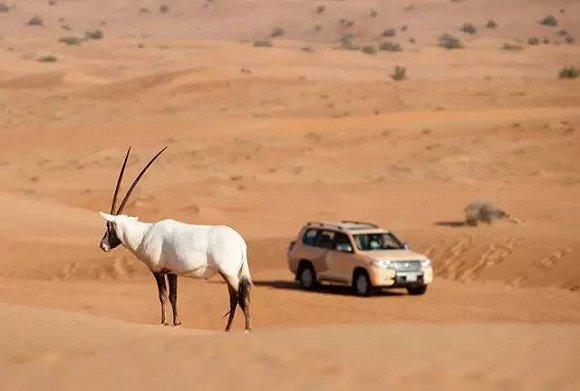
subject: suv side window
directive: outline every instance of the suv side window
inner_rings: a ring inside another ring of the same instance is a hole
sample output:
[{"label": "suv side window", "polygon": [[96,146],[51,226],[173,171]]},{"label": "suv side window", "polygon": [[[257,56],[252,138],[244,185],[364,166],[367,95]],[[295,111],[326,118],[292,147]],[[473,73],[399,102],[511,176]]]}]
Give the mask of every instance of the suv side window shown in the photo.
[{"label": "suv side window", "polygon": [[345,252],[353,252],[353,250],[352,245],[350,240],[346,234],[340,232],[336,232],[334,238],[334,242],[333,249],[338,251]]},{"label": "suv side window", "polygon": [[305,233],[303,237],[303,244],[310,246],[318,246],[319,238],[320,231],[316,229],[310,229],[305,232]]},{"label": "suv side window", "polygon": [[325,230],[321,232],[318,246],[322,248],[329,249],[333,249],[334,247],[334,242],[335,232],[326,230]]}]

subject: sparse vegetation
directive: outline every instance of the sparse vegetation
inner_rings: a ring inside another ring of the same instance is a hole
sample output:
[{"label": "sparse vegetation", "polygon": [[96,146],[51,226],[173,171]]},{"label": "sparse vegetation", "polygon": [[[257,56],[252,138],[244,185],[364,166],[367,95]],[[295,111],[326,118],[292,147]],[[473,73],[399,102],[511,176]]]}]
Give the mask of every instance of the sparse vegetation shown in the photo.
[{"label": "sparse vegetation", "polygon": [[316,11],[318,14],[322,14],[326,10],[326,6],[325,5],[321,5],[317,7]]},{"label": "sparse vegetation", "polygon": [[384,51],[402,51],[401,45],[399,43],[395,42],[388,41],[384,41],[379,44],[379,50]]},{"label": "sparse vegetation", "polygon": [[523,46],[517,43],[511,43],[507,42],[503,44],[502,49],[505,50],[512,51],[516,51],[523,50]]},{"label": "sparse vegetation", "polygon": [[272,47],[272,42],[268,39],[264,40],[256,40],[253,45],[255,47]]},{"label": "sparse vegetation", "polygon": [[161,4],[159,7],[159,11],[162,13],[167,13],[169,10],[169,6],[165,4]]},{"label": "sparse vegetation", "polygon": [[36,60],[39,62],[43,62],[52,63],[57,61],[58,60],[56,56],[52,55],[45,55],[40,57]]},{"label": "sparse vegetation", "polygon": [[103,32],[101,30],[97,29],[95,30],[90,30],[85,32],[85,36],[87,39],[98,40],[103,38],[104,36]]},{"label": "sparse vegetation", "polygon": [[403,31],[403,32],[408,30],[408,25],[404,25],[400,27],[400,30]]},{"label": "sparse vegetation", "polygon": [[10,9],[9,9],[8,5],[3,2],[0,2],[0,13],[4,13],[9,12]]},{"label": "sparse vegetation", "polygon": [[539,21],[539,23],[545,26],[554,27],[558,25],[558,20],[553,15],[549,15]]},{"label": "sparse vegetation", "polygon": [[64,37],[60,37],[58,41],[66,44],[72,46],[78,46],[80,45],[82,41],[79,37],[73,36],[62,36]]},{"label": "sparse vegetation", "polygon": [[564,29],[562,29],[557,32],[557,35],[561,36],[565,36],[569,35],[568,31]]},{"label": "sparse vegetation", "polygon": [[349,20],[344,18],[341,18],[339,21],[339,23],[342,27],[347,28],[353,27],[354,26],[354,22],[353,20]]},{"label": "sparse vegetation", "polygon": [[486,24],[487,29],[488,28],[493,29],[497,28],[497,24],[494,20],[490,19]]},{"label": "sparse vegetation", "polygon": [[383,37],[395,37],[396,35],[396,29],[394,28],[389,28],[384,30],[381,35]]},{"label": "sparse vegetation", "polygon": [[373,55],[377,54],[377,48],[373,46],[367,45],[369,46],[366,46],[362,47],[361,51],[367,54],[369,54]]},{"label": "sparse vegetation", "polygon": [[378,16],[378,13],[375,9],[371,9],[369,12],[369,16],[372,18],[376,18],[374,17]]},{"label": "sparse vegetation", "polygon": [[149,9],[145,7],[141,7],[139,10],[139,15],[145,14],[149,14],[150,12],[150,10]]},{"label": "sparse vegetation", "polygon": [[43,20],[40,16],[36,15],[34,15],[28,20],[27,24],[31,26],[42,26],[43,24]]},{"label": "sparse vegetation", "polygon": [[565,42],[569,44],[573,44],[575,41],[574,37],[573,37],[569,35],[568,34],[565,38]]},{"label": "sparse vegetation", "polygon": [[270,35],[273,38],[279,37],[284,35],[285,33],[284,29],[280,27],[277,27],[273,29]]},{"label": "sparse vegetation", "polygon": [[459,49],[464,48],[464,46],[462,42],[457,38],[447,33],[445,33],[438,37],[438,46],[448,49]]},{"label": "sparse vegetation", "polygon": [[460,28],[459,30],[465,33],[470,34],[472,35],[476,33],[477,31],[476,27],[471,23],[464,23]]},{"label": "sparse vegetation", "polygon": [[301,51],[310,53],[314,52],[314,49],[312,47],[308,46],[301,47]]},{"label": "sparse vegetation", "polygon": [[61,24],[61,29],[68,31],[71,31],[71,27],[67,24],[63,24],[62,26]]},{"label": "sparse vegetation", "polygon": [[348,33],[347,34],[343,34],[340,39],[340,43],[342,48],[344,49],[355,50],[358,48],[353,44],[354,34]]},{"label": "sparse vegetation", "polygon": [[579,77],[580,75],[580,69],[577,68],[573,66],[568,66],[570,67],[565,67],[560,70],[557,76],[561,79],[575,79]]},{"label": "sparse vegetation", "polygon": [[57,5],[57,1],[55,0],[49,0],[48,3],[50,6],[55,6]]},{"label": "sparse vegetation", "polygon": [[532,46],[538,45],[540,42],[539,38],[535,37],[532,37],[528,39],[528,44]]},{"label": "sparse vegetation", "polygon": [[407,77],[406,68],[401,66],[396,66],[394,69],[393,74],[391,74],[391,78],[396,81],[401,81],[407,79]]}]

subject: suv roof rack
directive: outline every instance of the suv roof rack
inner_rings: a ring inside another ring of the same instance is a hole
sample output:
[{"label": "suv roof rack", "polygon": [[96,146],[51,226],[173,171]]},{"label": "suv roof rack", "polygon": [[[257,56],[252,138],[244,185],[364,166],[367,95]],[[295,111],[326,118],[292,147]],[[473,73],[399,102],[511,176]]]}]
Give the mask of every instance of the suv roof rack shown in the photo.
[{"label": "suv roof rack", "polygon": [[373,223],[357,221],[353,220],[342,220],[341,223],[347,223],[359,225],[365,225],[370,226],[375,228],[379,228],[379,226]]}]

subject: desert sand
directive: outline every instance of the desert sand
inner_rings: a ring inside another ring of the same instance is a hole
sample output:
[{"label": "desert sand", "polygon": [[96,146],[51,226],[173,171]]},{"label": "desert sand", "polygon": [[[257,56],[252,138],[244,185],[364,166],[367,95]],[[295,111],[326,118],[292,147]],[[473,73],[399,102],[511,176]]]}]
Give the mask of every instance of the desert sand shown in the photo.
[{"label": "desert sand", "polygon": [[[455,1],[273,1],[259,0],[167,1],[27,0],[12,0],[0,15],[0,283],[0,377],[3,389],[189,389],[387,389],[579,389],[580,377],[580,81],[558,79],[560,68],[580,65],[580,46],[566,37],[580,38],[580,4],[576,1],[473,0]],[[243,335],[241,312],[230,335],[222,332],[228,303],[226,286],[217,278],[206,280],[179,279],[180,328],[160,327],[156,286],[149,270],[122,247],[105,255],[97,246],[105,227],[96,211],[108,211],[119,166],[128,145],[133,147],[124,187],[156,151],[167,144],[168,150],[140,183],[126,211],[146,222],[169,217],[192,223],[231,225],[248,239],[255,331]],[[348,287],[324,286],[317,292],[301,292],[286,266],[285,249],[306,220],[370,220],[395,232],[433,260],[435,279],[427,294],[416,298],[394,289],[365,299],[352,296]],[[473,199],[488,199],[524,221],[521,225],[503,222],[475,227],[462,227],[463,209]],[[400,43],[402,51],[369,53],[344,48],[345,39],[358,49],[388,40]],[[445,32],[462,39],[464,49],[449,50],[437,46],[437,38]],[[82,37],[99,28],[103,39],[82,39],[78,45],[66,45],[60,37]],[[395,66],[405,66],[408,78],[399,82],[390,78]],[[551,28],[537,22],[554,14],[559,24]],[[477,27],[475,35],[458,31],[463,22]],[[42,18],[41,27],[27,24],[34,14]],[[382,31],[395,28],[396,37],[380,38]],[[527,44],[532,36],[541,40],[539,45]],[[269,39],[271,47],[253,45]],[[270,37],[277,26],[284,34]],[[498,27],[484,27],[491,18]],[[501,49],[507,43],[520,49]]]}]

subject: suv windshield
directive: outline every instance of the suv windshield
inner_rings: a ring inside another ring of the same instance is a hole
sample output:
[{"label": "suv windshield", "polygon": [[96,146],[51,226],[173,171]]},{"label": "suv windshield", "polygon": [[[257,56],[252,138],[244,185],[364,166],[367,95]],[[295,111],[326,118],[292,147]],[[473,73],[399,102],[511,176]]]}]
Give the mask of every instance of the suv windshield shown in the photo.
[{"label": "suv windshield", "polygon": [[403,244],[391,233],[384,232],[382,233],[356,234],[354,236],[354,240],[358,249],[361,251],[384,250],[395,249],[404,249]]}]

